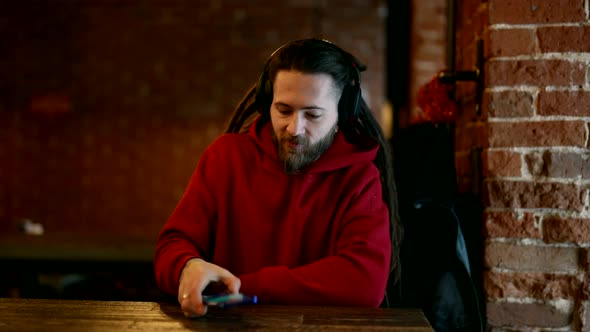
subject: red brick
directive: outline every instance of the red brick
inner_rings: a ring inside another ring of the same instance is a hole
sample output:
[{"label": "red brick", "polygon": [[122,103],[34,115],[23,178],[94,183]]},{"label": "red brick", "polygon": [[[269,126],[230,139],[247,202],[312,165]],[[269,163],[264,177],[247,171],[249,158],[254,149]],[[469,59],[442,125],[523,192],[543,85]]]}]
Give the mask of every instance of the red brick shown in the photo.
[{"label": "red brick", "polygon": [[540,52],[590,52],[590,26],[558,26],[556,27],[542,27],[538,28],[537,32],[539,43]]},{"label": "red brick", "polygon": [[488,31],[488,40],[486,56],[491,57],[511,56],[522,55],[531,55],[536,53],[536,41],[534,29],[494,29]]},{"label": "red brick", "polygon": [[589,163],[590,153],[559,152],[551,151],[546,151],[542,153],[532,153],[525,155],[525,160],[527,168],[532,176],[540,176],[556,178],[576,178],[581,176],[582,179],[590,178],[590,161]]},{"label": "red brick", "polygon": [[544,153],[536,152],[532,153],[528,153],[524,155],[525,165],[529,173],[533,176],[547,176],[547,165],[545,156],[551,153],[549,152],[542,152]]},{"label": "red brick", "polygon": [[528,171],[531,175],[536,177],[543,176],[547,176],[548,171],[547,170],[547,165],[546,160],[550,154],[549,150],[544,152],[537,152],[529,153],[524,155],[525,164]]},{"label": "red brick", "polygon": [[494,86],[503,85],[529,85],[538,86],[559,85],[563,86],[576,85],[583,85],[585,82],[585,77],[586,65],[581,62],[574,62],[566,60],[497,60],[487,62],[485,76],[488,85]]},{"label": "red brick", "polygon": [[[580,257],[581,264],[580,265],[581,269],[585,270],[586,271],[590,271],[590,248],[583,248],[585,249],[581,250]],[[586,279],[586,283],[590,285],[590,274],[588,274]],[[587,290],[590,294],[590,287],[588,287],[584,289]]]},{"label": "red brick", "polygon": [[550,23],[563,23],[582,22],[585,20],[584,5],[584,1],[576,0],[549,0],[530,2],[532,1],[506,0],[489,0],[490,24],[497,24],[505,23],[510,24],[522,24],[537,23],[541,24]]},{"label": "red brick", "polygon": [[538,98],[539,100],[538,114],[545,116],[561,115],[570,116],[587,117],[590,113],[590,92],[586,91],[550,91],[542,90],[539,94]]},{"label": "red brick", "polygon": [[457,69],[463,69],[468,70],[473,68],[475,63],[475,51],[476,49],[472,40],[465,40],[463,44],[458,44],[456,56],[455,60],[455,64]]},{"label": "red brick", "polygon": [[[459,69],[468,70],[474,69],[476,67],[477,61],[476,54],[477,50],[477,46],[476,41],[474,38],[462,51],[461,66],[457,68]],[[469,82],[463,82],[464,84],[467,83],[471,83]]]},{"label": "red brick", "polygon": [[482,107],[488,118],[498,117],[502,118],[523,117],[532,117],[534,114],[533,106],[534,107],[532,94],[530,92],[513,90],[506,91],[501,91],[497,92],[493,91],[486,91],[483,96]]},{"label": "red brick", "polygon": [[519,153],[507,151],[493,151],[487,150],[487,152],[483,154],[483,173],[484,177],[521,177],[521,169],[522,163],[521,158],[521,154]]},{"label": "red brick", "polygon": [[580,264],[580,248],[568,247],[557,247],[530,245],[522,245],[498,242],[490,242],[485,245],[484,254],[484,266],[491,268],[502,268],[516,271],[541,272],[553,273],[556,272],[565,272],[578,271]]},{"label": "red brick", "polygon": [[590,330],[590,301],[586,301],[582,303],[581,315],[581,319],[582,323],[581,330],[583,332],[589,332]]},{"label": "red brick", "polygon": [[457,180],[457,192],[460,194],[477,194],[477,191],[474,190],[474,187],[473,178],[469,177],[458,177]]},{"label": "red brick", "polygon": [[532,147],[555,146],[563,146],[584,147],[586,140],[586,123],[581,121],[541,121],[537,122],[493,122],[488,125],[489,143],[490,147]]},{"label": "red brick", "polygon": [[478,30],[478,21],[477,14],[474,12],[470,14],[462,14],[463,20],[456,20],[461,22],[461,29],[460,27],[462,42],[461,46],[464,47],[473,43],[476,39],[479,34],[481,34],[481,30]]},{"label": "red brick", "polygon": [[496,299],[509,297],[522,298],[530,298],[550,300],[559,299],[575,299],[579,297],[582,285],[582,281],[576,276],[572,275],[541,273],[499,272],[489,271],[484,274],[484,288],[487,298]]},{"label": "red brick", "polygon": [[487,147],[488,143],[487,134],[487,123],[483,122],[471,122],[464,125],[465,126],[457,127],[455,134],[455,150],[468,150],[474,147]]},{"label": "red brick", "polygon": [[488,29],[489,25],[489,13],[487,3],[481,3],[473,17],[474,23],[473,22],[474,30],[477,34],[477,38],[482,38],[483,34],[484,34],[486,29]]},{"label": "red brick", "polygon": [[[456,38],[456,47],[455,65],[461,65],[459,68],[463,68],[461,64],[461,60],[466,52],[467,47],[472,41],[473,31],[466,29],[457,27],[456,34],[455,32]],[[457,20],[457,24],[460,25],[465,23],[465,20]]]},{"label": "red brick", "polygon": [[472,172],[472,167],[471,158],[468,152],[469,151],[462,151],[458,153],[456,150],[455,155],[455,170],[456,176],[461,177],[470,177]]},{"label": "red brick", "polygon": [[530,213],[524,213],[518,214],[514,212],[505,212],[507,211],[497,212],[486,212],[484,216],[485,221],[484,228],[484,234],[488,237],[524,238],[535,238],[540,239],[542,236],[540,225],[538,225],[538,217],[537,217]]},{"label": "red brick", "polygon": [[477,86],[475,82],[465,81],[467,82],[462,82],[456,86],[455,91],[455,96],[456,100],[461,104],[461,109],[459,113],[459,121],[464,121],[464,119],[474,120],[475,116],[475,106],[477,105],[475,101],[476,89]]},{"label": "red brick", "polygon": [[461,16],[467,18],[469,18],[476,14],[476,10],[477,11],[480,4],[480,2],[478,1],[462,1],[458,3],[461,4],[460,11],[461,9]]},{"label": "red brick", "polygon": [[483,121],[478,121],[474,123],[474,133],[475,133],[473,146],[475,147],[482,148],[488,148],[489,146],[488,135],[489,137],[488,128],[488,123]]},{"label": "red brick", "polygon": [[590,219],[572,218],[563,219],[556,217],[546,217],[543,221],[543,237],[546,242],[551,243],[573,242],[584,243],[590,243]]},{"label": "red brick", "polygon": [[485,92],[482,92],[481,99],[477,101],[474,97],[474,101],[477,102],[478,109],[475,111],[479,110],[479,114],[475,114],[478,116],[478,120],[482,121],[487,122],[489,117],[489,105],[486,105],[486,98],[490,98],[487,95],[486,97],[487,91],[483,91]]},{"label": "red brick", "polygon": [[523,327],[521,326],[556,328],[568,327],[572,321],[573,312],[569,310],[565,312],[549,304],[527,303],[517,303],[494,302],[486,304],[486,315],[489,326],[505,327],[516,326]]},{"label": "red brick", "polygon": [[[440,0],[424,2],[413,2],[412,29],[412,34],[410,35],[411,51],[414,60],[411,62],[413,80],[410,83],[410,110],[415,104],[415,96],[421,85],[430,80],[436,73],[436,72],[445,68],[445,46],[444,42],[445,24],[445,2]],[[425,32],[429,34],[433,33],[433,28],[435,28],[436,37],[432,40],[423,36]],[[419,67],[418,59],[427,59],[421,61],[425,67],[422,71]],[[439,56],[433,56],[433,54],[439,54]]]},{"label": "red brick", "polygon": [[555,183],[541,182],[541,183],[522,181],[488,181],[486,189],[487,197],[490,207],[505,208],[548,208],[581,211],[584,205],[582,201],[582,189],[574,184]]}]

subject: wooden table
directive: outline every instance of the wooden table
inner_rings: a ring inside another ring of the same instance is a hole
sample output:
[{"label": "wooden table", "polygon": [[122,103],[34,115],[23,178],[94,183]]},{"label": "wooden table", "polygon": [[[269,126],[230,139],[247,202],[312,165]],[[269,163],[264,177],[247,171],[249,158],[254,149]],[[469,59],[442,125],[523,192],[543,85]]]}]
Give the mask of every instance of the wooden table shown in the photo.
[{"label": "wooden table", "polygon": [[5,299],[0,299],[0,331],[164,331],[168,332],[179,331],[303,331],[433,331],[421,311],[414,309],[400,309],[282,306],[247,305],[225,309],[210,308],[206,316],[193,319],[185,318],[177,304],[171,303],[61,300],[20,299]]}]

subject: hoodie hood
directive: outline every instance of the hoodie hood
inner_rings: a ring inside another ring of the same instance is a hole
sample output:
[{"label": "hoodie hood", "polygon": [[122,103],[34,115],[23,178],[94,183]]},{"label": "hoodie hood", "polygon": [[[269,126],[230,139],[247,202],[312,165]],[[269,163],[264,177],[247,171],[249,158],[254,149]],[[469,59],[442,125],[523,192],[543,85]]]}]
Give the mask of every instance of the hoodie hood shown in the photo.
[{"label": "hoodie hood", "polygon": [[[302,169],[300,173],[316,173],[327,172],[373,161],[377,154],[379,147],[378,142],[370,138],[363,138],[359,144],[352,144],[346,141],[344,134],[339,130],[335,135],[334,140],[330,147],[324,152],[320,158]],[[272,127],[270,121],[262,121],[262,117],[258,117],[252,124],[249,129],[248,134],[253,140],[258,147],[264,168],[271,170],[284,172],[282,163],[279,160],[276,146],[271,135]]]}]

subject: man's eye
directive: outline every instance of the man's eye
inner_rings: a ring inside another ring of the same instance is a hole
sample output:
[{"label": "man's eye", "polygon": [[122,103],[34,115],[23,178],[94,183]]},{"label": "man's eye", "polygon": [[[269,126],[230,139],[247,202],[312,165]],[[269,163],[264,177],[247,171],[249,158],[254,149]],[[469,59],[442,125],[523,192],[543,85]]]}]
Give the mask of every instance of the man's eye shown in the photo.
[{"label": "man's eye", "polygon": [[307,116],[308,118],[313,119],[317,119],[321,117],[321,114],[308,113]]}]

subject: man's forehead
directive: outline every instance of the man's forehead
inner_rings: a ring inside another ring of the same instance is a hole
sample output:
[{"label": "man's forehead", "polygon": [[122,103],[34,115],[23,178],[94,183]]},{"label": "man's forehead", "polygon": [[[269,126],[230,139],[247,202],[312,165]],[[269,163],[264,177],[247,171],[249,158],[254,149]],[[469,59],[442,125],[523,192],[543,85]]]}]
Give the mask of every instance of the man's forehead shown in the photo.
[{"label": "man's forehead", "polygon": [[336,97],[340,96],[340,90],[331,76],[325,73],[308,73],[291,70],[283,70],[278,72],[274,81],[273,88],[273,93],[286,93],[291,92],[306,93],[318,96],[319,94],[328,95],[332,95]]}]

